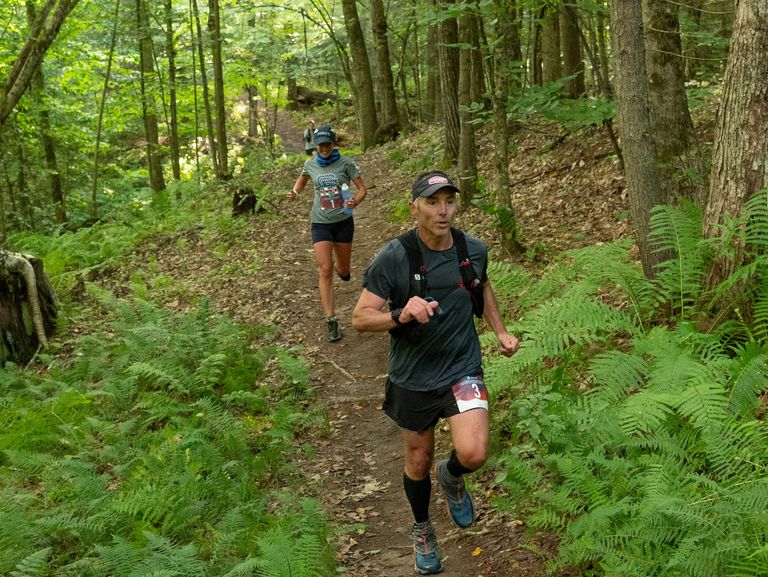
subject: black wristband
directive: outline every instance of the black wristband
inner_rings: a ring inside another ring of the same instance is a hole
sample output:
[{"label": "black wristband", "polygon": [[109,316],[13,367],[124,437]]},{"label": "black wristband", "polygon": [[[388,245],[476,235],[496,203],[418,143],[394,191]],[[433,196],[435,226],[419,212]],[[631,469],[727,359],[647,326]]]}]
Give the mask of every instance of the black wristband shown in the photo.
[{"label": "black wristband", "polygon": [[399,319],[400,316],[402,312],[402,308],[399,307],[392,310],[390,315],[393,321],[399,326],[403,326],[403,324]]}]

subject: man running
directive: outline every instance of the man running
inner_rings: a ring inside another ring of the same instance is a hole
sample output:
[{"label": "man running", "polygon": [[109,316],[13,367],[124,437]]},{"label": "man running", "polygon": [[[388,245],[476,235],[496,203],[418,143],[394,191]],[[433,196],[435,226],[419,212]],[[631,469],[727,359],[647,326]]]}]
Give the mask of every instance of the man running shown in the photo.
[{"label": "man running", "polygon": [[450,456],[437,462],[434,472],[454,523],[461,528],[469,527],[475,520],[475,507],[462,477],[483,466],[487,458],[489,431],[487,392],[483,380],[481,352],[472,314],[482,317],[496,335],[502,355],[511,356],[519,347],[519,340],[507,332],[487,275],[487,249],[484,242],[450,227],[457,212],[457,189],[445,173],[432,171],[419,174],[413,185],[409,205],[418,228],[386,244],[374,258],[363,277],[363,289],[353,313],[353,326],[360,331],[390,331],[389,372],[385,390],[384,411],[401,428],[405,454],[403,484],[414,518],[412,535],[415,552],[415,570],[421,574],[440,573],[443,569],[434,528],[429,515],[431,488],[430,472],[434,458],[436,423],[443,417],[449,424],[453,445]]}]

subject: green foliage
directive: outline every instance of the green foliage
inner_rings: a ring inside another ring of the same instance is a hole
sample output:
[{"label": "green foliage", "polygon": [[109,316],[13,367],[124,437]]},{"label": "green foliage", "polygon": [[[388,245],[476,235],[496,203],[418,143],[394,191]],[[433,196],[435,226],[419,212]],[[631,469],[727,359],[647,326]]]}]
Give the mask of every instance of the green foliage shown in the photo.
[{"label": "green foliage", "polygon": [[[518,306],[531,309],[511,328],[524,337],[520,352],[509,359],[498,357],[487,362],[487,383],[497,399],[498,428],[502,441],[498,482],[509,494],[498,506],[525,512],[529,526],[559,531],[563,537],[553,572],[569,567],[583,568],[584,574],[627,576],[668,575],[692,577],[763,575],[768,529],[768,480],[764,396],[767,390],[764,293],[743,282],[762,278],[763,239],[768,232],[765,196],[751,200],[739,227],[732,228],[734,241],[749,239],[747,263],[733,274],[758,302],[751,328],[743,318],[701,331],[697,323],[708,304],[701,285],[714,248],[701,240],[700,214],[689,206],[677,211],[667,207],[657,208],[652,221],[652,245],[667,256],[653,282],[645,279],[623,242],[571,251],[530,286],[500,283],[494,286],[502,301],[516,294]],[[725,285],[736,286],[733,277]]]},{"label": "green foliage", "polygon": [[[281,497],[299,477],[289,458],[295,450],[294,431],[312,422],[305,409],[293,403],[309,397],[306,363],[266,342],[256,341],[258,332],[241,327],[214,313],[206,303],[190,314],[176,315],[144,301],[125,301],[93,289],[111,322],[72,343],[70,356],[52,361],[45,374],[36,375],[12,368],[0,374],[0,539],[0,574],[28,575],[67,574],[89,575],[223,575],[253,554],[253,543],[265,543],[263,557],[289,555],[300,575],[332,575],[333,559],[319,554],[303,560],[291,547],[270,547],[269,543],[304,543],[314,554],[325,550],[325,523],[311,501],[297,508],[295,502]],[[252,388],[268,375],[275,384]],[[280,383],[289,383],[291,393],[286,395]]]},{"label": "green foliage", "polygon": [[554,82],[540,86],[530,86],[518,92],[510,101],[508,107],[508,114],[514,119],[522,123],[534,117],[544,118],[573,130],[590,126],[600,126],[606,121],[613,117],[615,105],[613,101],[602,98],[572,99],[564,97],[564,87],[571,77],[565,77]]}]

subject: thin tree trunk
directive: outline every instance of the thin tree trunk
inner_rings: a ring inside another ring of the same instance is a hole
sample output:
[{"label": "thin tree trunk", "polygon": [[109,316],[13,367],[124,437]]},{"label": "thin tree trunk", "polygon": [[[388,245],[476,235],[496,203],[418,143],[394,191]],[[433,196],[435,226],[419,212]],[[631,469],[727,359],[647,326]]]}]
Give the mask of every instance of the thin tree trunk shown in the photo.
[{"label": "thin tree trunk", "polygon": [[217,144],[216,153],[218,157],[219,174],[217,175],[220,180],[227,180],[232,177],[229,170],[226,125],[226,117],[223,70],[221,46],[220,11],[218,0],[209,0],[208,30],[210,35],[212,58],[214,73],[214,97],[216,117],[215,122]]},{"label": "thin tree trunk", "polygon": [[[45,81],[42,66],[39,66],[33,78],[33,90],[36,95],[40,108],[39,113],[40,125],[39,130],[40,138],[45,157],[51,196],[51,200],[53,204],[55,213],[55,220],[59,225],[67,222],[65,202],[63,187],[57,159],[55,143],[52,135],[50,115],[45,95]],[[36,16],[34,3],[27,0],[26,7],[30,27],[34,26]]]},{"label": "thin tree trunk", "polygon": [[565,4],[561,7],[560,18],[561,41],[563,56],[563,76],[574,76],[567,83],[565,87],[567,95],[572,99],[580,98],[585,95],[584,66],[581,51],[580,33],[576,7],[570,4]]},{"label": "thin tree trunk", "polygon": [[517,223],[512,205],[509,174],[509,125],[507,117],[507,102],[513,82],[512,63],[520,60],[519,34],[514,18],[516,10],[516,0],[494,0],[496,22],[496,41],[493,55],[495,62],[494,68],[495,72],[493,96],[493,108],[494,116],[493,133],[494,137],[493,180],[498,205],[499,203],[497,225],[500,234],[502,247],[511,255],[520,254],[524,249],[519,240]]},{"label": "thin tree trunk", "polygon": [[152,49],[149,24],[149,17],[145,0],[136,0],[136,7],[137,27],[139,43],[141,99],[145,132],[147,161],[151,188],[155,193],[165,189],[165,185],[160,154],[159,136],[154,89],[154,71]]},{"label": "thin tree trunk", "polygon": [[115,47],[121,0],[116,0],[114,12],[112,20],[113,24],[109,47],[107,64],[101,94],[98,113],[93,160],[93,171],[90,210],[90,214],[91,220],[95,222],[99,218],[98,213],[97,191],[98,189],[99,161],[100,145],[104,113],[111,75],[111,71]]},{"label": "thin tree trunk", "polygon": [[608,90],[606,95],[610,97],[613,93],[613,89],[609,81],[610,76],[609,67],[609,61],[606,41],[605,18],[602,11],[598,11],[596,19],[597,23],[596,33],[599,50],[599,61],[602,78],[605,79]]},{"label": "thin tree trunk", "polygon": [[[458,157],[460,134],[460,125],[458,91],[459,87],[459,55],[456,46],[458,42],[458,25],[455,17],[441,19],[438,29],[438,50],[441,100],[441,114],[443,119],[445,144],[444,157],[446,163],[454,164]],[[452,7],[453,2],[443,0],[439,2],[439,6],[448,8]]]},{"label": "thin tree trunk", "polygon": [[559,12],[557,8],[553,6],[547,6],[542,27],[542,82],[545,84],[559,80],[562,76],[560,41],[559,16]]},{"label": "thin tree trunk", "polygon": [[214,174],[219,179],[221,174],[219,163],[219,158],[217,146],[214,133],[214,127],[210,101],[206,67],[203,48],[203,39],[198,7],[197,0],[191,0],[192,4],[193,15],[197,32],[197,38],[196,43],[198,52],[199,68],[201,76],[201,83],[203,94],[203,103],[205,114],[210,157]]},{"label": "thin tree trunk", "polygon": [[170,112],[169,135],[169,143],[173,177],[177,182],[181,179],[180,156],[180,149],[178,131],[178,107],[177,103],[176,68],[176,49],[174,36],[173,19],[173,11],[172,0],[165,0],[166,40],[166,50],[168,62],[169,80],[169,106]]},{"label": "thin tree trunk", "polygon": [[0,128],[4,123],[28,87],[46,52],[55,39],[65,19],[77,4],[79,0],[47,0],[37,17],[36,22],[32,27],[25,43],[14,62],[6,79],[4,88],[0,95]]},{"label": "thin tree trunk", "polygon": [[375,39],[378,68],[378,80],[377,84],[379,97],[381,104],[381,117],[378,136],[376,140],[378,144],[384,142],[393,135],[399,133],[400,123],[391,64],[389,45],[387,20],[382,0],[370,0],[371,16],[374,39]]},{"label": "thin tree trunk", "polygon": [[376,134],[378,127],[378,123],[371,70],[364,38],[356,6],[355,0],[342,0],[342,4],[346,29],[347,33],[354,71],[354,83],[356,87],[358,123],[360,128],[361,144],[364,150],[376,144]]},{"label": "thin tree trunk", "polygon": [[614,45],[615,72],[621,139],[625,163],[625,172],[637,241],[644,272],[649,279],[655,276],[655,267],[663,256],[652,252],[649,243],[649,224],[652,207],[667,201],[662,193],[663,187],[657,164],[648,107],[648,93],[643,32],[642,7],[636,0],[612,0],[612,33]]},{"label": "thin tree trunk", "polygon": [[[430,22],[427,29],[426,45],[427,53],[426,57],[427,85],[425,109],[426,111],[424,116],[426,121],[434,121],[442,116],[439,66],[439,57],[438,26]],[[432,10],[436,10],[436,0],[425,0]]]},{"label": "thin tree trunk", "polygon": [[471,122],[474,118],[469,110],[472,100],[473,83],[472,62],[473,58],[472,51],[477,47],[472,43],[477,40],[473,32],[473,15],[466,13],[458,20],[459,43],[464,47],[460,50],[459,63],[459,84],[460,130],[458,162],[459,188],[462,200],[462,208],[466,210],[471,207],[471,202],[477,192],[477,162],[474,127]]}]

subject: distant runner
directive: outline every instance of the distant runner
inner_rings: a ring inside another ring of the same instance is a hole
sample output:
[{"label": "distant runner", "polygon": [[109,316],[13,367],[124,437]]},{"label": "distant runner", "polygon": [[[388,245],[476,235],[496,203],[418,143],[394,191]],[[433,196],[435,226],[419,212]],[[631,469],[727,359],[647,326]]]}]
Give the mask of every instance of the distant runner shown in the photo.
[{"label": "distant runner", "polygon": [[303,132],[303,138],[305,154],[308,156],[313,156],[316,152],[316,148],[315,144],[313,140],[313,136],[315,131],[315,125],[314,120],[310,119],[307,126]]},{"label": "distant runner", "polygon": [[[317,149],[317,155],[306,160],[301,173],[288,195],[291,200],[301,193],[311,178],[314,186],[314,199],[311,211],[311,232],[315,256],[319,273],[319,292],[326,323],[328,341],[334,342],[342,339],[342,331],[335,314],[333,283],[334,269],[343,282],[349,281],[352,244],[354,233],[354,221],[351,211],[365,199],[367,193],[358,167],[352,159],[342,155],[335,147],[336,135],[329,125],[320,125],[313,134],[313,141]],[[344,192],[351,182],[355,185],[356,191],[348,200],[344,200]],[[336,262],[334,268],[334,253]]]}]

